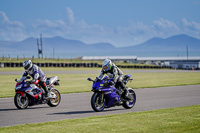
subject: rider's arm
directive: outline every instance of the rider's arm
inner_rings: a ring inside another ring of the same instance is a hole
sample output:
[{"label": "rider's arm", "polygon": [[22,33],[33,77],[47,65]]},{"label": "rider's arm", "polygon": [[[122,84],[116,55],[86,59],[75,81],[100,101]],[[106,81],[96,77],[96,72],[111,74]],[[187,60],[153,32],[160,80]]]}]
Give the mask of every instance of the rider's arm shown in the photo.
[{"label": "rider's arm", "polygon": [[118,73],[117,68],[114,68],[113,71],[113,81],[116,83],[119,77]]},{"label": "rider's arm", "polygon": [[123,73],[116,65],[113,70],[113,78],[114,82],[116,82],[120,79],[118,78],[123,75]]},{"label": "rider's arm", "polygon": [[103,78],[104,74],[102,71],[101,72],[97,78],[101,80]]},{"label": "rider's arm", "polygon": [[119,75],[123,75],[123,73],[116,65],[117,70],[118,68]]},{"label": "rider's arm", "polygon": [[34,65],[33,68],[34,73],[33,80],[37,80],[39,77],[39,73],[38,69],[40,69],[38,67]]},{"label": "rider's arm", "polygon": [[25,71],[21,78],[20,77],[19,82],[23,80],[24,80],[24,78],[29,74]]}]

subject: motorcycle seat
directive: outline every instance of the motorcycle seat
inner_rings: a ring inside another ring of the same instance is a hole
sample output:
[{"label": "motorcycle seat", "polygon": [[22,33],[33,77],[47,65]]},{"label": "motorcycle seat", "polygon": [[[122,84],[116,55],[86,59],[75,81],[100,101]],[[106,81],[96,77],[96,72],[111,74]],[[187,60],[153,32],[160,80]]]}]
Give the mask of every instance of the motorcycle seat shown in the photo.
[{"label": "motorcycle seat", "polygon": [[46,85],[50,85],[58,80],[58,77],[56,76],[52,77],[48,77],[46,81]]}]

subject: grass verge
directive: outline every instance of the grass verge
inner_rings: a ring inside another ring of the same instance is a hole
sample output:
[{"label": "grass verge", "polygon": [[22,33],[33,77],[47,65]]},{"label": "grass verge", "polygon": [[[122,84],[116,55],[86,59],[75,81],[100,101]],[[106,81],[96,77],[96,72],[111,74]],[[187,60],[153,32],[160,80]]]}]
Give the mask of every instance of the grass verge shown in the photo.
[{"label": "grass verge", "polygon": [[6,127],[0,128],[0,132],[4,133],[13,132],[17,133],[24,132],[28,132],[30,133],[40,131],[41,133],[46,132],[56,132],[63,133],[67,132],[74,133],[84,133],[82,132],[91,133],[105,133],[116,132],[120,133],[143,132],[153,133],[174,132],[178,133],[187,132],[195,133],[200,132],[200,115],[199,113],[200,109],[200,105],[196,105],[194,106],[183,107],[175,108],[170,108],[151,111],[139,112],[134,112],[114,115],[96,116],[86,118],[72,119],[68,119],[59,121],[42,123],[31,124],[19,125],[10,127]]},{"label": "grass verge", "polygon": [[[134,81],[128,83],[127,86],[135,89],[140,88],[152,88],[159,87],[174,86],[191,85],[200,84],[200,73],[190,73],[186,72],[188,73],[137,73],[133,74],[132,73]],[[67,93],[87,92],[91,91],[92,82],[87,81],[88,76],[89,77],[93,79],[97,76],[99,75],[95,74],[91,74],[89,73],[83,74],[85,73],[81,74],[48,74],[47,76],[49,77],[57,75],[61,81],[60,82],[60,86],[56,86],[56,87],[62,94]],[[0,93],[0,98],[7,97],[13,97],[15,94],[14,88],[16,81],[15,83],[14,79],[18,79],[22,76],[20,75],[0,75],[0,82],[1,86]]]}]

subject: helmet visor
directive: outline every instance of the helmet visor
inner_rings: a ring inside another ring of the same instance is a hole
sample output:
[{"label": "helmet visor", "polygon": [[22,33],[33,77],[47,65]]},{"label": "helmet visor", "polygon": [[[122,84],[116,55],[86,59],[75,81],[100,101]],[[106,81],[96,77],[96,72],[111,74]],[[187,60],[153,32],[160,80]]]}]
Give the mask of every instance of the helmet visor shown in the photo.
[{"label": "helmet visor", "polygon": [[108,69],[108,64],[107,66],[103,66],[103,69],[106,70]]},{"label": "helmet visor", "polygon": [[30,64],[29,64],[25,66],[24,69],[27,70],[30,66]]}]

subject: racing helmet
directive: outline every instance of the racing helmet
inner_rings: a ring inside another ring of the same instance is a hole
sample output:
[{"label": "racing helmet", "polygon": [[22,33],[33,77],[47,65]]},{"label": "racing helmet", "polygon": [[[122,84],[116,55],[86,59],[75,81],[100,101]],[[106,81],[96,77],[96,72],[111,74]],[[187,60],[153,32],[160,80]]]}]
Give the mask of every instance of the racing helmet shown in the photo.
[{"label": "racing helmet", "polygon": [[25,70],[30,70],[31,69],[33,65],[31,60],[26,60],[25,62],[24,60],[23,66]]},{"label": "racing helmet", "polygon": [[102,67],[104,71],[108,71],[111,67],[112,65],[112,61],[109,59],[105,59],[102,63]]}]

